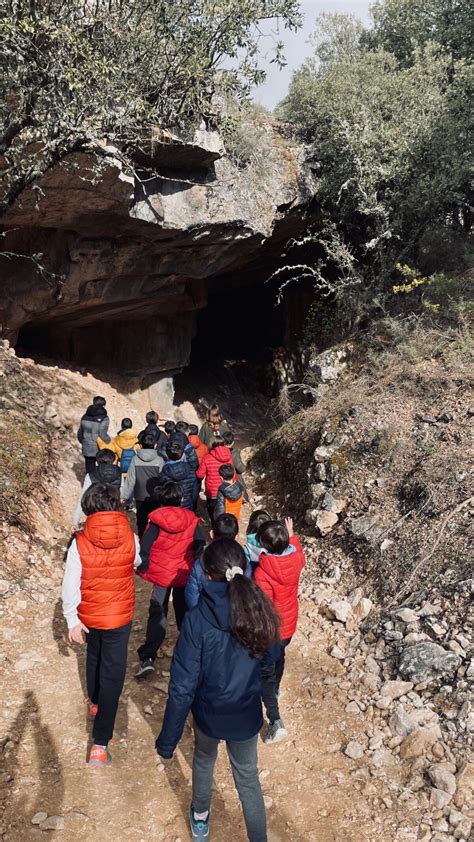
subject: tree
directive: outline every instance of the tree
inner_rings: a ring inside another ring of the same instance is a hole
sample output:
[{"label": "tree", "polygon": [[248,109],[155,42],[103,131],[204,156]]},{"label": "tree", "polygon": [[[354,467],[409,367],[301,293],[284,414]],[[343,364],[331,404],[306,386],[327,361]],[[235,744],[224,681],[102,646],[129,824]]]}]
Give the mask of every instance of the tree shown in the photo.
[{"label": "tree", "polygon": [[[0,162],[2,182],[0,209],[6,209],[26,187],[34,185],[45,171],[74,150],[86,148],[103,155],[104,142],[118,146],[127,162],[133,165],[133,149],[149,136],[152,125],[186,134],[202,120],[217,119],[213,100],[216,90],[244,99],[254,84],[262,80],[257,48],[262,19],[278,17],[286,27],[296,27],[300,22],[298,0],[126,0],[1,0],[0,37],[3,99],[0,108]],[[282,61],[281,44],[276,44],[276,60]]]},{"label": "tree", "polygon": [[[409,51],[402,62],[398,41],[393,45],[387,21],[399,6],[412,9],[414,4],[382,0],[376,5],[376,35],[381,45],[350,18],[327,16],[319,20],[314,55],[293,76],[288,95],[279,107],[279,115],[291,122],[313,148],[320,176],[318,190],[327,229],[333,232],[324,252],[334,255],[331,266],[322,260],[328,276],[342,279],[341,289],[345,294],[348,288],[347,249],[353,254],[352,279],[370,299],[388,286],[387,282],[397,261],[416,258],[419,241],[432,226],[466,228],[469,222],[470,118],[469,104],[472,88],[472,67],[462,58],[457,58],[442,45],[421,34],[418,45],[410,36]],[[338,267],[337,254],[345,256]]]}]

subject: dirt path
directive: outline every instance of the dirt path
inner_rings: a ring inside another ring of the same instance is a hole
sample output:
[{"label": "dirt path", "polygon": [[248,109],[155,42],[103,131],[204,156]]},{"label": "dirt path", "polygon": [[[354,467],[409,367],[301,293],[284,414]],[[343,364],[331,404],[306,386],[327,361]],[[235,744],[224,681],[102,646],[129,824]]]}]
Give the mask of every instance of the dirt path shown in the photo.
[{"label": "dirt path", "polygon": [[[116,726],[112,768],[105,771],[88,768],[85,763],[90,727],[86,717],[84,651],[73,650],[67,645],[60,601],[64,539],[59,540],[50,558],[40,559],[24,588],[3,601],[3,688],[2,701],[3,767],[1,775],[3,814],[0,831],[5,842],[40,839],[44,833],[73,842],[90,841],[178,842],[190,839],[186,816],[190,799],[192,736],[189,723],[174,761],[163,767],[153,750],[164,709],[171,654],[177,632],[172,620],[155,678],[138,684],[133,677],[137,645],[141,642],[147,613],[150,586],[140,581],[137,585],[137,605],[130,646],[129,668]],[[290,735],[286,743],[260,748],[261,779],[268,807],[269,841],[326,842],[349,840],[364,842],[417,838],[399,826],[407,820],[387,811],[381,799],[389,792],[389,782],[370,774],[343,755],[342,746],[370,730],[369,718],[345,714],[348,690],[339,663],[328,656],[327,622],[320,618],[312,602],[302,601],[300,628],[289,650],[282,699],[282,713]],[[212,830],[213,842],[245,842],[242,815],[223,749],[217,767]],[[79,489],[80,461],[71,436],[71,449],[59,479],[57,508],[63,510],[63,525],[66,529]],[[78,394],[76,417],[81,415],[84,385],[78,375],[60,374]],[[109,397],[117,414],[120,397],[122,415],[138,411],[121,396]],[[31,821],[37,812],[49,816],[40,828]]]}]

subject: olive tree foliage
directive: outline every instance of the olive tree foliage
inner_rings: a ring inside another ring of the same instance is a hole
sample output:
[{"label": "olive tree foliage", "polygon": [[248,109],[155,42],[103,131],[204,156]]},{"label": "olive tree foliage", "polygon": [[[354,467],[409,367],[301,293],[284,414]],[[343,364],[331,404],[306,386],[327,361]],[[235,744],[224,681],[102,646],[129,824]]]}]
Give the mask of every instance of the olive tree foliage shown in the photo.
[{"label": "olive tree foliage", "polygon": [[[120,149],[125,163],[133,167],[133,150],[155,126],[184,135],[202,121],[218,120],[214,104],[216,92],[239,100],[248,96],[250,89],[265,77],[258,65],[258,46],[261,35],[260,24],[267,18],[277,18],[283,26],[295,28],[300,22],[297,0],[129,0],[0,0],[1,103],[0,108],[0,167],[2,183],[0,210],[8,208],[27,186],[34,186],[45,171],[76,149],[88,149],[103,155],[104,143],[112,143]],[[282,44],[275,42],[274,60],[283,64]]]},{"label": "olive tree foliage", "polygon": [[[310,145],[318,176],[317,193],[323,212],[323,233],[310,233],[301,242],[307,258],[309,238],[318,243],[314,262],[306,259],[303,268],[296,258],[297,270],[287,267],[287,277],[313,276],[326,295],[347,295],[348,289],[359,286],[361,296],[372,300],[387,289],[397,261],[416,261],[418,245],[428,230],[436,226],[465,231],[470,224],[470,98],[472,91],[472,67],[467,59],[467,21],[461,20],[453,36],[453,18],[438,14],[436,26],[432,23],[433,10],[460,5],[446,0],[423,0],[417,5],[408,0],[379,0],[373,10],[375,28],[366,31],[353,17],[337,15],[321,16],[314,39],[315,52],[293,76],[288,95],[278,107],[279,116],[294,125],[302,138]],[[406,26],[404,31],[397,27],[400,15]]]}]

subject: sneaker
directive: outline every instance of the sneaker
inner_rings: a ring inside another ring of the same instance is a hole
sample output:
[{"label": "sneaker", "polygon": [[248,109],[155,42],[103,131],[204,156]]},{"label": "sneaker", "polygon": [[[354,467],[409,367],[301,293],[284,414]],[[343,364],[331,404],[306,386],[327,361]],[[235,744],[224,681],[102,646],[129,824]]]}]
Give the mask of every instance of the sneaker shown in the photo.
[{"label": "sneaker", "polygon": [[92,746],[88,763],[89,766],[98,767],[105,767],[112,762],[112,758],[106,746],[101,746],[94,743]]},{"label": "sneaker", "polygon": [[193,840],[209,840],[210,838],[209,834],[210,810],[206,821],[196,820],[194,816],[194,811],[192,806],[189,811],[189,816],[190,824],[192,835]]},{"label": "sneaker", "polygon": [[271,723],[270,724],[264,742],[267,744],[278,742],[284,740],[287,736],[287,731],[282,720],[278,719]]},{"label": "sneaker", "polygon": [[140,661],[138,670],[135,674],[135,678],[140,679],[146,677],[155,671],[153,660],[151,658]]}]

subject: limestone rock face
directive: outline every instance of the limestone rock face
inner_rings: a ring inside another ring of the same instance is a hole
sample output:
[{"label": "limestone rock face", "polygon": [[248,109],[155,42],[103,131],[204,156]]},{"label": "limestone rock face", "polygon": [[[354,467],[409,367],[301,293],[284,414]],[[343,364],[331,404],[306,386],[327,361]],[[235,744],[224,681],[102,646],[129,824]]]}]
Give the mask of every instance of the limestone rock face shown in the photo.
[{"label": "limestone rock face", "polygon": [[[200,130],[189,145],[173,137],[154,139],[134,173],[125,172],[116,149],[104,146],[106,155],[98,172],[92,155],[76,152],[45,174],[35,190],[26,190],[3,217],[6,250],[25,257],[6,261],[3,270],[1,325],[4,337],[16,344],[19,330],[26,347],[39,347],[72,362],[98,365],[107,358],[122,375],[133,376],[177,371],[187,364],[198,311],[206,306],[208,293],[228,287],[263,283],[276,266],[289,238],[297,235],[307,223],[302,213],[315,188],[301,148],[282,143],[281,137],[269,133],[269,150],[264,171],[237,167],[226,157],[219,136]],[[145,175],[140,166],[154,166],[156,176]],[[37,272],[38,262],[45,271]]]}]

